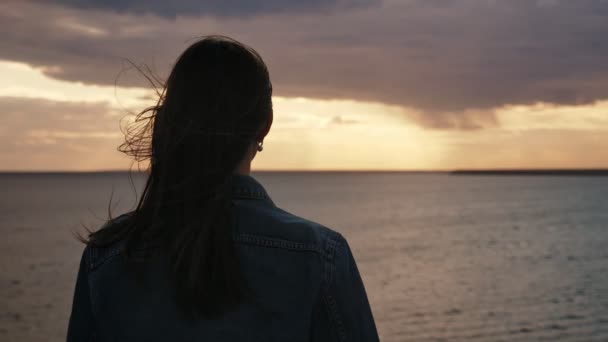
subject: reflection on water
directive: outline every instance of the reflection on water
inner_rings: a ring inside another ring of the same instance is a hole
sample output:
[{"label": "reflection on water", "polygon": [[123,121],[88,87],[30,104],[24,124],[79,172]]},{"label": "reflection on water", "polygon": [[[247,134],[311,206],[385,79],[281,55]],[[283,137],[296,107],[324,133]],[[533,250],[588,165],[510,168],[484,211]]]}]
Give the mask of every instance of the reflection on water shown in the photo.
[{"label": "reflection on water", "polygon": [[[328,173],[263,173],[256,176],[267,188],[275,203],[294,213],[317,221],[343,233],[350,242],[366,285],[382,341],[608,341],[608,177],[495,177],[372,173],[368,174]],[[63,341],[78,259],[82,248],[70,235],[81,223],[96,226],[104,216],[110,192],[120,201],[115,209],[117,213],[133,204],[133,196],[125,174],[1,176],[0,187],[5,190],[0,197],[0,231],[5,238],[0,241],[0,341]]]}]

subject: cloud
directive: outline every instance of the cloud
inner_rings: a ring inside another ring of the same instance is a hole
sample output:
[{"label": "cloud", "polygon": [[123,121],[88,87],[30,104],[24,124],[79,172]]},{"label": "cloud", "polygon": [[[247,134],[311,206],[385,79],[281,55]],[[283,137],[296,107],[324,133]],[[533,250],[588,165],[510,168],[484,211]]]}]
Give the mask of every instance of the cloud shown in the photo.
[{"label": "cloud", "polygon": [[[305,9],[296,1],[286,3],[289,10],[275,11],[276,2],[250,4],[245,1],[211,2],[191,10],[195,2],[183,1],[168,10],[156,0],[144,10],[143,2],[136,1],[127,7],[118,7],[117,2],[66,1],[60,6],[44,3],[11,2],[0,5],[0,32],[3,42],[0,58],[21,61],[45,68],[47,74],[60,79],[100,84],[113,84],[122,67],[121,57],[151,64],[162,76],[167,74],[175,58],[196,36],[212,33],[228,34],[256,48],[268,63],[277,95],[322,98],[339,98],[381,102],[416,109],[418,123],[426,127],[444,129],[469,129],[497,125],[495,110],[508,105],[525,105],[541,102],[562,105],[581,105],[608,98],[608,19],[608,2],[599,0],[555,1],[513,0],[509,1],[471,0],[448,1],[404,0],[349,10],[349,6],[367,2],[332,2],[314,1]],[[125,85],[142,85],[141,81],[131,73],[118,79]],[[323,7],[343,6],[342,10],[328,16]],[[186,11],[192,15],[171,17]]]},{"label": "cloud", "polygon": [[134,88],[121,88],[114,85],[97,86],[54,79],[47,76],[44,68],[40,69],[33,68],[27,64],[14,62],[0,61],[0,72],[3,76],[0,80],[0,97],[34,98],[57,101],[76,102],[111,103],[123,109],[137,109],[154,102],[153,93],[150,89]]},{"label": "cloud", "polygon": [[213,0],[209,1],[189,0],[174,1],[154,0],[133,0],[129,1],[115,0],[100,1],[90,0],[59,0],[54,3],[81,9],[98,9],[124,13],[145,14],[153,14],[164,17],[174,18],[178,16],[233,16],[238,17],[281,12],[319,11],[324,10],[346,10],[356,8],[367,7],[378,4],[380,0],[309,0],[305,1],[295,0]]},{"label": "cloud", "polygon": [[94,103],[78,103],[38,99],[11,97],[0,97],[0,127],[9,128],[4,130],[0,136],[2,140],[2,146],[9,147],[53,140],[88,138],[110,138],[114,139],[122,136],[115,133],[120,133],[119,127],[121,116],[117,111],[104,102]]},{"label": "cloud", "polygon": [[446,111],[440,112],[435,112],[431,114],[428,112],[420,112],[420,111],[408,113],[411,118],[428,128],[439,129],[475,130],[499,126],[499,121],[495,111],[491,110],[484,110],[466,109],[458,112],[450,112]]},{"label": "cloud", "polygon": [[332,117],[329,122],[330,126],[332,124],[340,125],[351,124],[356,124],[361,122],[358,120],[357,120],[346,118],[340,115],[338,115],[333,117]]},{"label": "cloud", "polygon": [[495,130],[479,131],[472,135],[461,132],[453,132],[447,151],[441,157],[441,165],[448,165],[452,169],[544,169],[554,168],[559,169],[577,168],[581,169],[606,168],[608,164],[608,129],[597,129],[593,131],[586,131],[566,129],[531,129],[521,131],[516,133],[504,130]]},{"label": "cloud", "polygon": [[79,103],[15,97],[0,97],[0,163],[2,170],[57,170],[86,169],[129,168],[129,160],[115,149],[124,140],[119,128],[121,115],[107,103],[103,102],[96,103],[86,102]]}]

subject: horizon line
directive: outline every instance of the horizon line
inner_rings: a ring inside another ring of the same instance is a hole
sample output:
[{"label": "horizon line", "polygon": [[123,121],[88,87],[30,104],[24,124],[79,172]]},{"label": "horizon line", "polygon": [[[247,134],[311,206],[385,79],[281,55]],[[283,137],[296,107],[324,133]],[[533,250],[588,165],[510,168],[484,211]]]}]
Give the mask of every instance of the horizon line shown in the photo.
[{"label": "horizon line", "polygon": [[[251,170],[251,173],[352,173],[430,173],[467,174],[540,174],[544,173],[561,174],[570,174],[574,173],[587,174],[608,174],[608,167],[604,168],[491,168],[449,169],[269,169]],[[103,169],[99,170],[0,170],[0,174],[100,174],[123,173],[144,173],[148,170],[112,169]]]}]

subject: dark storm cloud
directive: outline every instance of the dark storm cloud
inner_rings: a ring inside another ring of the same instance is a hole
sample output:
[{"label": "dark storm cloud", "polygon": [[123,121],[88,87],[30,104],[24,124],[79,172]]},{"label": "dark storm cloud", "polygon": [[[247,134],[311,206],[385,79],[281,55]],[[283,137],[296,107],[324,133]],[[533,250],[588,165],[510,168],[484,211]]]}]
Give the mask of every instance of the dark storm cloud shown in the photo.
[{"label": "dark storm cloud", "polygon": [[[413,118],[426,127],[472,129],[499,124],[492,114],[494,108],[511,104],[529,104],[541,101],[559,104],[581,104],[608,98],[608,5],[608,0],[511,0],[407,1],[384,1],[383,6],[346,10],[330,15],[324,12],[298,11],[275,13],[268,9],[247,17],[192,17],[168,19],[153,15],[113,14],[107,11],[74,9],[56,6],[14,2],[12,6],[0,5],[0,34],[3,38],[0,58],[21,61],[48,68],[44,71],[53,77],[90,83],[113,84],[121,68],[121,56],[151,64],[165,76],[173,61],[196,35],[218,33],[233,36],[255,47],[268,63],[277,95],[369,100],[415,108],[421,112]],[[119,80],[122,84],[141,84],[126,75]]]},{"label": "dark storm cloud", "polygon": [[335,10],[365,7],[377,4],[380,0],[208,0],[204,1],[198,0],[183,0],[179,1],[161,0],[133,0],[129,1],[119,0],[106,0],[102,1],[92,0],[59,0],[54,3],[82,9],[99,9],[125,13],[143,14],[150,13],[164,17],[212,15],[217,16],[246,16],[281,12],[304,11]]}]

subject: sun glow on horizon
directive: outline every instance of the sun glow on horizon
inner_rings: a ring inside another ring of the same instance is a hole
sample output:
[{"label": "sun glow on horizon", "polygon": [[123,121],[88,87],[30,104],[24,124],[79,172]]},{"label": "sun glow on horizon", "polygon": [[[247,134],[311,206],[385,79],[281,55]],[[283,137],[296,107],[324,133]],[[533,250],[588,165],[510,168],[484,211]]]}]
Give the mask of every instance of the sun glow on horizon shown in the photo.
[{"label": "sun glow on horizon", "polygon": [[[425,128],[415,119],[418,114],[414,109],[374,102],[366,102],[349,99],[333,100],[274,96],[275,122],[265,142],[265,150],[254,160],[254,168],[266,170],[443,170],[459,168],[571,168],[608,167],[608,101],[578,106],[557,106],[549,104],[506,106],[492,110],[498,124],[473,130],[442,130]],[[0,70],[5,76],[0,81],[0,98],[6,111],[0,115],[0,141],[5,146],[0,151],[0,169],[5,170],[91,170],[128,169],[130,162],[115,149],[122,140],[118,121],[129,111],[138,111],[154,102],[150,89],[91,85],[54,79],[44,74],[43,70],[24,63],[0,61]]]}]

